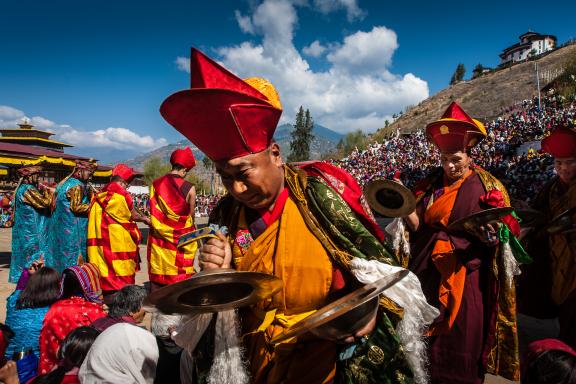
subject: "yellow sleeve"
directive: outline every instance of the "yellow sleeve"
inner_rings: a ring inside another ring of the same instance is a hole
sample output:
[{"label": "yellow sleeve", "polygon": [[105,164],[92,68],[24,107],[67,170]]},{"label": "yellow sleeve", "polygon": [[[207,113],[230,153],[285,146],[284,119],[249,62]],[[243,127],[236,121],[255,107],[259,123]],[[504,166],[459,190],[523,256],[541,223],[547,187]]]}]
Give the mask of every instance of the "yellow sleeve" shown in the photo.
[{"label": "yellow sleeve", "polygon": [[23,202],[37,209],[41,209],[50,207],[52,200],[52,195],[48,190],[43,193],[38,190],[34,188],[30,188],[26,190],[23,196]]},{"label": "yellow sleeve", "polygon": [[78,185],[69,189],[66,193],[67,198],[70,202],[70,207],[71,211],[77,214],[87,214],[90,207],[90,203],[82,204],[83,194],[83,188]]}]

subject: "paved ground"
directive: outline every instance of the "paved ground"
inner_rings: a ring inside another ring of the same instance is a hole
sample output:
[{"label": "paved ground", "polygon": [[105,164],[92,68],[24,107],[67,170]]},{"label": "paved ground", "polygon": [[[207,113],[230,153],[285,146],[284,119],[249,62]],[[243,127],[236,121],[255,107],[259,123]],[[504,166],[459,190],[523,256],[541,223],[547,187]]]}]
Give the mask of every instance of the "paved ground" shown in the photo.
[{"label": "paved ground", "polygon": [[[4,322],[5,318],[5,305],[6,299],[15,288],[15,284],[11,284],[7,282],[11,250],[11,229],[0,228],[0,322]],[[558,331],[558,327],[556,321],[548,321],[540,320],[520,315],[519,318],[519,334],[523,345],[532,340],[549,337],[555,337]],[[143,261],[141,267],[143,269],[136,274],[136,284],[142,284],[148,280],[147,274],[146,251],[145,246],[140,246],[140,254]],[[486,384],[497,384],[514,383],[514,382],[498,377],[490,376],[486,378]],[[202,220],[196,224],[202,225],[207,220]]]}]

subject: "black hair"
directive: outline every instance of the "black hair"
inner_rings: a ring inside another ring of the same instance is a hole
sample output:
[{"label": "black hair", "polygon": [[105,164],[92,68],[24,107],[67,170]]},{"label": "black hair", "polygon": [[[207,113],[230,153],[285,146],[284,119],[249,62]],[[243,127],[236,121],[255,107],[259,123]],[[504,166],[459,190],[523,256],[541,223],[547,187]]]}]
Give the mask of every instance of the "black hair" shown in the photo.
[{"label": "black hair", "polygon": [[529,366],[521,382],[523,384],[576,384],[576,356],[564,351],[556,350],[550,350],[540,354]]},{"label": "black hair", "polygon": [[77,295],[84,297],[84,291],[75,273],[71,270],[64,270],[62,277],[63,281],[63,285],[61,299],[66,299],[71,297]]},{"label": "black hair", "polygon": [[125,180],[121,177],[117,175],[111,177],[111,182],[126,182],[126,180]]},{"label": "black hair", "polygon": [[145,288],[137,285],[126,285],[113,296],[112,301],[109,306],[109,310],[108,317],[117,317],[128,316],[132,313],[135,313],[141,310],[143,301],[147,294]]},{"label": "black hair", "polygon": [[43,267],[31,275],[25,287],[16,302],[16,309],[47,307],[57,301],[60,295],[60,274],[55,269],[48,267]]},{"label": "black hair", "polygon": [[187,168],[180,164],[176,163],[172,164],[172,170],[178,171],[183,170],[187,170],[190,168]]},{"label": "black hair", "polygon": [[32,384],[60,384],[66,373],[76,367],[80,368],[84,360],[90,349],[100,332],[91,327],[84,326],[72,330],[61,343],[58,352],[59,365],[56,369],[47,374],[39,376],[32,381]]}]

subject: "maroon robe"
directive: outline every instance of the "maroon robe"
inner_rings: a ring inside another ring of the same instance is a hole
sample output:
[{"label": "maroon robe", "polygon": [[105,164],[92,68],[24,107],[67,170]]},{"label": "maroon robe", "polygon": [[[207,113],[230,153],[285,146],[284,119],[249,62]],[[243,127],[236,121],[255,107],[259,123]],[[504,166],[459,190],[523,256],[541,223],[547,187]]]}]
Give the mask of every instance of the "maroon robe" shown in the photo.
[{"label": "maroon robe", "polygon": [[[430,337],[428,341],[430,362],[430,374],[432,379],[455,384],[469,384],[482,383],[486,371],[483,357],[489,333],[487,327],[491,322],[493,302],[489,269],[495,252],[475,237],[467,233],[448,233],[446,229],[428,225],[421,219],[420,229],[411,235],[411,253],[412,257],[409,268],[420,278],[423,291],[429,303],[440,310],[440,315],[434,322],[440,322],[447,316],[446,309],[440,305],[439,297],[440,274],[430,257],[437,239],[450,240],[455,248],[455,252],[466,269],[466,279],[460,309],[452,327],[448,333]],[[459,189],[450,218],[449,223],[483,210],[480,204],[480,198],[486,191],[478,174],[474,173],[465,180]],[[436,197],[440,196],[444,187],[441,176],[425,197],[421,199],[417,207],[417,212],[420,218],[424,217],[425,208],[430,199],[430,194],[434,193]]]}]

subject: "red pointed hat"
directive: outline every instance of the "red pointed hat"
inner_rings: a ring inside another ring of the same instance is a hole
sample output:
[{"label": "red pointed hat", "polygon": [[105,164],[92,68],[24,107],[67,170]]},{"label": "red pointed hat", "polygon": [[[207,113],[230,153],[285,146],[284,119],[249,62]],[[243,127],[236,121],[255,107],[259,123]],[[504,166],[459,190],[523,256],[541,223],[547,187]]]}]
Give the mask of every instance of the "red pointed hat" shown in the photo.
[{"label": "red pointed hat", "polygon": [[138,174],[130,167],[124,164],[118,164],[113,168],[112,172],[112,176],[118,176],[120,177],[128,183],[130,183]]},{"label": "red pointed hat", "polygon": [[196,163],[193,153],[189,146],[183,149],[177,149],[171,153],[170,162],[173,165],[178,164],[186,169],[190,169],[194,167]]},{"label": "red pointed hat", "polygon": [[452,102],[439,120],[433,122],[427,125],[426,130],[427,135],[432,142],[439,148],[441,152],[450,153],[466,150],[473,147],[486,137],[486,130],[483,124],[479,121],[470,117],[456,102]]},{"label": "red pointed hat", "polygon": [[556,158],[567,158],[576,157],[576,130],[573,128],[562,127],[555,128],[550,135],[541,141],[541,147],[543,151],[550,154]]},{"label": "red pointed hat", "polygon": [[191,80],[191,89],[180,91],[169,96],[161,105],[160,112],[166,121],[173,126],[210,158],[215,161],[232,159],[265,150],[270,144],[282,111],[278,96],[273,86],[264,79],[252,79],[242,80],[198,50],[192,48],[190,60]]}]

